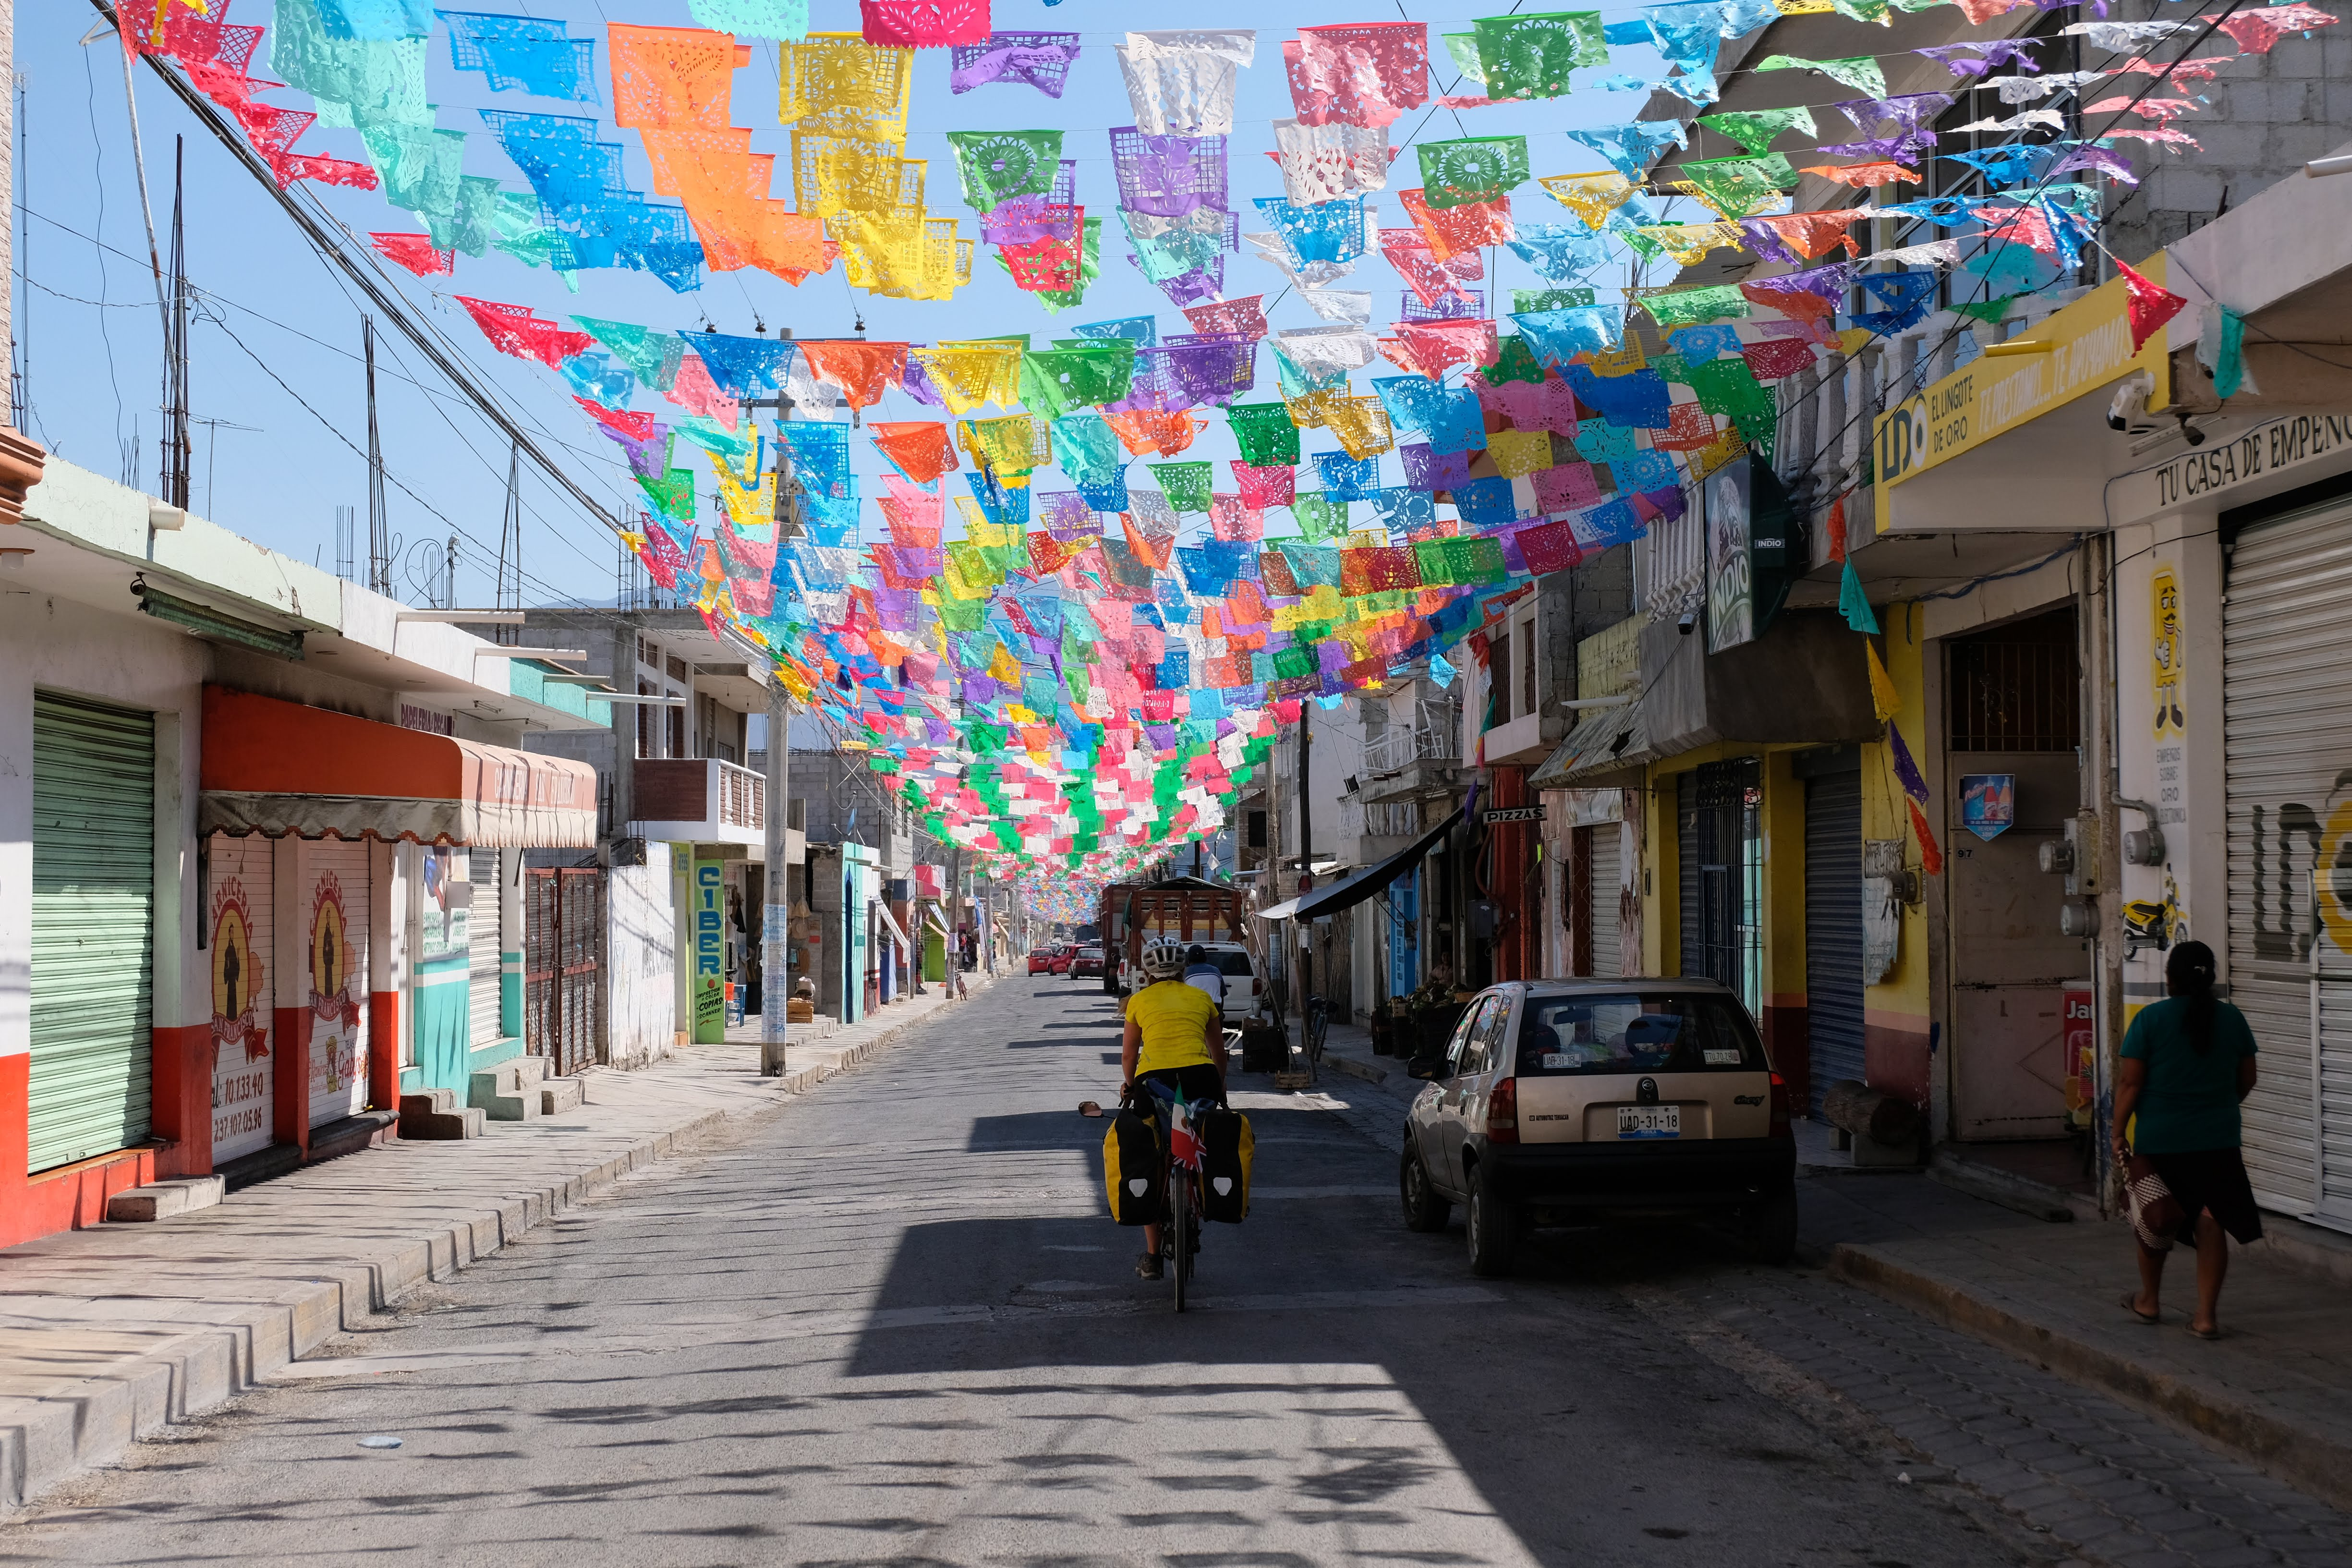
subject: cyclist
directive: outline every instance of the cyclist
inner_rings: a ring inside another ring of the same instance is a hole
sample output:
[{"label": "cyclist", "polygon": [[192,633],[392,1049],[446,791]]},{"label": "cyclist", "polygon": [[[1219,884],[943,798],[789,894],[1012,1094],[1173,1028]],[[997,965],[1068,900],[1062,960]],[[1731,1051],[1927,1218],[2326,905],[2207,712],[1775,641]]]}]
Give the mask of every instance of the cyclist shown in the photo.
[{"label": "cyclist", "polygon": [[[1124,1089],[1131,1093],[1146,1083],[1159,1083],[1175,1090],[1189,1106],[1223,1100],[1226,1061],[1221,1008],[1205,992],[1184,983],[1185,952],[1174,942],[1154,942],[1143,947],[1139,964],[1147,984],[1132,993],[1126,1005],[1122,1055]],[[1139,1275],[1150,1280],[1163,1277],[1162,1227],[1156,1224],[1146,1226],[1147,1250],[1138,1265]]]},{"label": "cyclist", "polygon": [[1222,970],[1211,961],[1203,946],[1195,942],[1187,949],[1182,977],[1184,983],[1204,993],[1222,1008],[1225,998],[1226,983]]}]

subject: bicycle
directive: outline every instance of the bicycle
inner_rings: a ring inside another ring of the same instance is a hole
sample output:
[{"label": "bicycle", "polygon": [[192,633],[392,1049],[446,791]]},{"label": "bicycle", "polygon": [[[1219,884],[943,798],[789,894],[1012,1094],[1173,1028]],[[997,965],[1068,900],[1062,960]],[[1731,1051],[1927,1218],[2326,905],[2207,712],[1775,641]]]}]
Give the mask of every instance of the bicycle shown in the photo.
[{"label": "bicycle", "polygon": [[1311,1073],[1318,1070],[1330,1020],[1330,1005],[1328,1000],[1319,996],[1311,996],[1307,1002],[1302,1031],[1304,1049]]},{"label": "bicycle", "polygon": [[[1178,1157],[1173,1134],[1173,1119],[1167,1110],[1174,1099],[1158,1083],[1142,1082],[1124,1089],[1118,1104],[1152,1118],[1161,1130],[1160,1142],[1163,1162],[1161,1244],[1165,1276],[1171,1283],[1174,1311],[1185,1311],[1202,1232],[1200,1178],[1197,1140],[1193,1145],[1193,1162],[1186,1164]],[[1099,1103],[1090,1100],[1080,1103],[1079,1114],[1098,1119],[1106,1114]]]}]

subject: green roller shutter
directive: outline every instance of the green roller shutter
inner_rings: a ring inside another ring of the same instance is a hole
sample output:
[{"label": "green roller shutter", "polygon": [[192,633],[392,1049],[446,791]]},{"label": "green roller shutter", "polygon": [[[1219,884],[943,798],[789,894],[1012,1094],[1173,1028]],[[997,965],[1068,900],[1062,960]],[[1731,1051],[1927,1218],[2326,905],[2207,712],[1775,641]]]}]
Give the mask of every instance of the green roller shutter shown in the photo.
[{"label": "green roller shutter", "polygon": [[154,745],[152,715],[36,692],[29,1170],[37,1172],[121,1149],[148,1135],[151,1096]]}]

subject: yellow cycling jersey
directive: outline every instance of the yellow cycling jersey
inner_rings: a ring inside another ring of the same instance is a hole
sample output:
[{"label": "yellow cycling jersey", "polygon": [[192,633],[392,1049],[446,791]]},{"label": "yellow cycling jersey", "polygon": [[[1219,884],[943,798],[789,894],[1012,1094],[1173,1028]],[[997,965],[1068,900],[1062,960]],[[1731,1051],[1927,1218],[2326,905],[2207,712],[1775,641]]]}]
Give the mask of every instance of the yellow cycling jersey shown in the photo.
[{"label": "yellow cycling jersey", "polygon": [[1138,1073],[1213,1063],[1205,1031],[1212,1019],[1221,1019],[1220,1008],[1204,992],[1178,979],[1153,984],[1133,994],[1128,1000],[1124,1016],[1139,1026],[1141,1037],[1136,1069]]}]

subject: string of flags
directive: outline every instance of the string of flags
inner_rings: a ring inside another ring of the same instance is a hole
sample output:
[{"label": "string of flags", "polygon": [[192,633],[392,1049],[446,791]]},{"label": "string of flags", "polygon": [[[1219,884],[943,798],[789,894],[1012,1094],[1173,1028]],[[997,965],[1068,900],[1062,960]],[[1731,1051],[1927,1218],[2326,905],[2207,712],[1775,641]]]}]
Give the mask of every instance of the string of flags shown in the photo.
[{"label": "string of flags", "polygon": [[[857,31],[812,31],[806,0],[688,0],[692,26],[604,26],[383,0],[274,0],[268,26],[229,22],[230,0],[122,0],[122,47],[169,58],[236,121],[277,178],[377,191],[417,226],[370,236],[381,257],[424,279],[472,272],[494,252],[582,288],[617,268],[691,294],[713,273],[762,271],[794,288],[827,275],[877,297],[949,301],[971,282],[982,249],[1049,322],[1082,309],[1109,250],[1164,295],[1183,331],[1148,314],[978,338],[893,342],[696,332],[452,293],[491,346],[556,375],[637,485],[643,505],[625,539],[660,586],[695,603],[717,632],[754,646],[938,837],[1064,886],[1104,880],[1218,828],[1281,724],[1416,667],[1449,681],[1514,587],[1680,517],[1694,481],[1773,445],[1781,383],[1831,353],[1923,321],[1956,267],[1979,279],[1981,316],[2071,270],[2096,243],[2105,188],[2138,177],[2119,143],[2193,151],[2197,93],[2234,55],[2152,60],[2193,23],[2093,19],[2063,29],[2110,63],[2048,72],[2031,37],[1917,48],[1950,73],[1951,89],[1889,95],[1883,57],[1766,57],[1743,69],[1810,73],[1842,95],[1815,105],[1569,128],[1557,174],[1517,134],[1391,143],[1404,115],[1638,89],[1713,109],[1721,47],[1782,16],[1832,11],[1864,26],[1949,2],[1975,24],[2033,0],[1715,0],[1483,17],[1439,37],[1410,18],[1302,27],[1277,48],[1293,112],[1264,128],[1284,194],[1241,202],[1233,194],[1235,91],[1260,43],[1250,29],[1132,30],[1108,50],[1071,31],[996,29],[989,0],[859,0]],[[908,156],[917,58],[947,51],[950,91],[1034,94],[1038,129],[947,131],[948,162]],[[1076,70],[1117,70],[1132,122],[1085,132],[1050,122]],[[2335,23],[2329,12],[2289,3],[2233,12],[2218,25],[2242,55]],[[425,100],[425,64],[438,53],[467,83],[562,107],[441,110]],[[1939,154],[1939,129],[1964,91],[1990,88],[2010,112],[1960,129],[2011,135],[2004,145]],[[1762,263],[1739,284],[1603,285],[1726,250]],[[752,152],[766,104],[739,100],[736,72],[771,55],[784,152]],[[2136,345],[2183,303],[2123,263]],[[1982,195],[1901,197],[1938,158],[1981,175]],[[1390,310],[1348,280],[1376,255],[1406,286]],[[475,136],[491,140],[528,188],[466,170]],[[1913,242],[1865,253],[1853,226],[1869,218],[1909,224]],[[363,161],[295,149],[313,129],[355,132]],[[2063,104],[2095,98],[2084,110],[2139,123],[2070,138]],[[1542,285],[1502,294],[1486,261],[1506,247]],[[1738,151],[1661,164],[1698,126]],[[1276,329],[1265,311],[1277,285],[1320,324]],[[879,494],[862,495],[852,450],[863,440],[885,463]],[[1849,563],[1840,605],[1859,631],[1877,626]],[[1220,465],[1189,453],[1220,423],[1239,456]],[[1080,189],[1079,168],[1108,144],[1108,188]],[[1796,211],[1794,195],[1823,187],[1854,204]],[[1632,75],[1612,53],[1633,47],[1665,74]],[[866,418],[893,396],[932,417]],[[761,425],[745,405],[782,399],[791,416]],[[631,183],[630,135],[650,174]]]}]

